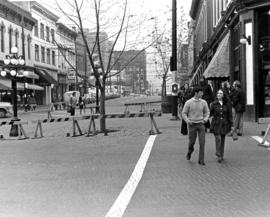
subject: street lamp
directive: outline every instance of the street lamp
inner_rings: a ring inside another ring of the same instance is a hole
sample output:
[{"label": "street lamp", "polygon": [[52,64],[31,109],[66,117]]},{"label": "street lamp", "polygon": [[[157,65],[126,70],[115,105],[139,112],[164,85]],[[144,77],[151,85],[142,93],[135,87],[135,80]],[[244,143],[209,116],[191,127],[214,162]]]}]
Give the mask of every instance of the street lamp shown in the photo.
[{"label": "street lamp", "polygon": [[[4,60],[4,65],[0,73],[2,75],[1,76],[5,77],[8,72],[11,76],[11,86],[13,90],[13,116],[12,121],[19,121],[18,117],[17,116],[17,77],[22,77],[24,76],[24,72],[23,67],[25,65],[25,61],[23,58],[23,56],[19,56],[17,47],[12,47],[11,50],[11,56],[7,54]],[[14,124],[12,124],[9,136],[18,136],[18,125]]]}]

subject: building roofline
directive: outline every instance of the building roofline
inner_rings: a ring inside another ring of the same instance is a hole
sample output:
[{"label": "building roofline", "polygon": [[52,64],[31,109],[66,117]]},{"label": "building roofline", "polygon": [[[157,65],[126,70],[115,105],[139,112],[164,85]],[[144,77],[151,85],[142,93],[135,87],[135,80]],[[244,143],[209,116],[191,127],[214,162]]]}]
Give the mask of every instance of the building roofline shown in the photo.
[{"label": "building roofline", "polygon": [[29,12],[25,10],[13,3],[6,0],[2,0],[0,4],[1,5],[2,5],[12,10],[16,13],[27,19],[33,23],[37,22],[35,21],[37,20],[33,18],[30,12]]}]

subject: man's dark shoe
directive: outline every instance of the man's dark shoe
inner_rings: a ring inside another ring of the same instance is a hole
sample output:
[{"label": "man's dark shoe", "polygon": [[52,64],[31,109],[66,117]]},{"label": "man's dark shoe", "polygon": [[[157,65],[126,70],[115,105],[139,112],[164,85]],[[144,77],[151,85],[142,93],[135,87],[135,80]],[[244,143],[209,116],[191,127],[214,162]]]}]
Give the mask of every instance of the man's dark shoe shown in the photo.
[{"label": "man's dark shoe", "polygon": [[205,166],[205,163],[201,161],[199,161],[198,164],[204,166]]},{"label": "man's dark shoe", "polygon": [[237,133],[238,136],[242,136],[242,133]]},{"label": "man's dark shoe", "polygon": [[222,157],[218,157],[218,161],[217,159],[218,163],[221,163],[223,159]]},{"label": "man's dark shoe", "polygon": [[187,153],[186,158],[188,160],[190,160],[191,156],[191,154],[189,153]]}]

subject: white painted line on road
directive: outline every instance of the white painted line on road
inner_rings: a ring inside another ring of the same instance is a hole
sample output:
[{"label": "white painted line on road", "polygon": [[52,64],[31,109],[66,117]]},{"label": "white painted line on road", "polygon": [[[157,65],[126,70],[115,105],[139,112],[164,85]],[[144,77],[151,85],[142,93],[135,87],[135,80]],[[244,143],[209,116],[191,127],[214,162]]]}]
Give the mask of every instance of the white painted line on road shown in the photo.
[{"label": "white painted line on road", "polygon": [[258,136],[250,136],[257,141],[258,141],[260,146],[263,146],[268,148],[269,151],[270,149],[270,145],[268,141],[265,141],[262,145],[261,143],[263,140],[264,139]]},{"label": "white painted line on road", "polygon": [[133,172],[128,181],[109,211],[106,215],[106,217],[122,217],[135,191],[137,186],[140,181],[144,171],[147,162],[151,152],[156,136],[157,135],[151,135],[148,139],[148,140],[140,157],[133,171]]}]

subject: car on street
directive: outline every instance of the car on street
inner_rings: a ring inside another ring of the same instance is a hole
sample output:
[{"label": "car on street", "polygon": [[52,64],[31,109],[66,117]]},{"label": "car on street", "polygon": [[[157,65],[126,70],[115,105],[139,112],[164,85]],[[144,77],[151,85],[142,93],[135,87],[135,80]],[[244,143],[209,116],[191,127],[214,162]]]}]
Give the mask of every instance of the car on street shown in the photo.
[{"label": "car on street", "polygon": [[7,102],[0,102],[0,118],[3,118],[8,116],[9,115],[13,115],[13,107],[11,103]]}]

